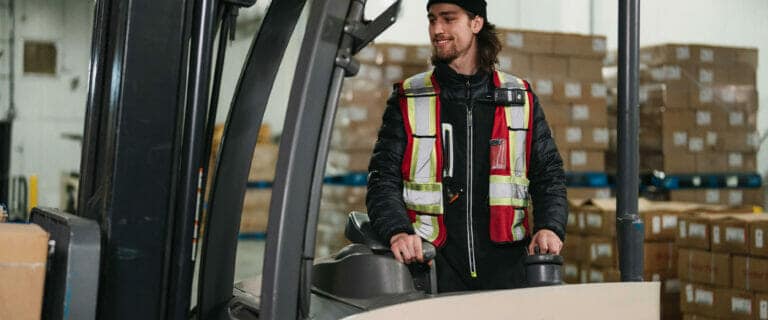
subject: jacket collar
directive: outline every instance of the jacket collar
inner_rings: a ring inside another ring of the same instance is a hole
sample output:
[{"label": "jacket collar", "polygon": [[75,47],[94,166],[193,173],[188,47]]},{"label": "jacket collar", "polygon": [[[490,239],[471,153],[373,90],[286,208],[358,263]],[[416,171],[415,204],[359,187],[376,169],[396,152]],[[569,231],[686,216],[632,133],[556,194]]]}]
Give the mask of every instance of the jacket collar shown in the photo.
[{"label": "jacket collar", "polygon": [[443,63],[437,63],[435,66],[435,76],[441,88],[450,88],[454,89],[461,88],[466,88],[467,81],[469,81],[472,88],[476,88],[482,86],[487,85],[489,77],[489,72],[480,69],[473,75],[463,75],[458,73],[447,64]]}]

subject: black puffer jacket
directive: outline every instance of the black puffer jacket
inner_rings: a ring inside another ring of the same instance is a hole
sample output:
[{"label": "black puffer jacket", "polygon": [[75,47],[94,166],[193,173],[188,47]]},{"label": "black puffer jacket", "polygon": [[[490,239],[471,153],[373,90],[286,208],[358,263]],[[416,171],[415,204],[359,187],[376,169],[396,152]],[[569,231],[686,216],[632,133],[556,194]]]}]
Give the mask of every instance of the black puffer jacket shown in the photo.
[{"label": "black puffer jacket", "polygon": [[[472,76],[460,75],[444,63],[435,67],[435,75],[441,89],[441,121],[445,127],[447,123],[452,127],[453,137],[443,143],[452,143],[453,158],[452,177],[444,177],[444,190],[463,193],[452,204],[444,194],[445,225],[448,231],[446,243],[440,251],[438,271],[448,263],[458,276],[470,275],[469,256],[474,254],[478,278],[485,279],[484,283],[465,283],[464,289],[478,289],[517,286],[519,279],[503,284],[493,270],[505,267],[506,263],[501,262],[518,263],[524,252],[524,243],[509,245],[499,245],[491,242],[489,233],[490,213],[488,199],[489,177],[489,155],[491,132],[493,127],[495,106],[484,102],[492,94],[493,84],[490,73],[480,71]],[[407,141],[396,89],[387,102],[387,106],[369,167],[367,209],[374,228],[386,243],[395,234],[402,232],[415,234],[403,205],[401,165]],[[529,170],[530,192],[534,208],[534,232],[543,229],[550,229],[564,240],[567,217],[567,204],[564,172],[561,159],[540,106],[535,98],[530,166]],[[471,109],[474,158],[471,162],[473,203],[470,220],[467,214],[467,170],[471,166],[467,161],[468,114]],[[468,282],[476,282],[477,278],[466,278]],[[445,160],[443,166],[451,166],[450,161]],[[472,233],[467,227],[471,220]],[[474,250],[468,250],[471,243]]]}]

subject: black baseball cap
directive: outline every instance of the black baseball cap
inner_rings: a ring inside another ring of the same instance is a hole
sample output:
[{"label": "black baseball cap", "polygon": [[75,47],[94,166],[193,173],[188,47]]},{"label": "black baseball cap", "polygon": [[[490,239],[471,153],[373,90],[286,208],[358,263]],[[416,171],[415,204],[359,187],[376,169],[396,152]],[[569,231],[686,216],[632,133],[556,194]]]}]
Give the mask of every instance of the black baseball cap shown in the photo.
[{"label": "black baseball cap", "polygon": [[429,0],[427,4],[427,11],[431,5],[439,3],[447,3],[454,4],[473,14],[478,15],[484,18],[487,18],[486,13],[486,8],[487,4],[485,0]]}]

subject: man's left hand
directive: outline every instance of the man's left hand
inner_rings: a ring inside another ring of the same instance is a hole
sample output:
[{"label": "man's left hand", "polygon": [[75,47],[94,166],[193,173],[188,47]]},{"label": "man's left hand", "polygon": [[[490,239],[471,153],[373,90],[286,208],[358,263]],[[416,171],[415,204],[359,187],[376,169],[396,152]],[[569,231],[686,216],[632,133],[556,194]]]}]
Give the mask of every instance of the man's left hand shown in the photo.
[{"label": "man's left hand", "polygon": [[563,244],[559,237],[552,231],[547,229],[540,230],[534,235],[528,248],[529,255],[535,255],[534,248],[538,246],[540,250],[539,254],[559,254],[562,248]]}]

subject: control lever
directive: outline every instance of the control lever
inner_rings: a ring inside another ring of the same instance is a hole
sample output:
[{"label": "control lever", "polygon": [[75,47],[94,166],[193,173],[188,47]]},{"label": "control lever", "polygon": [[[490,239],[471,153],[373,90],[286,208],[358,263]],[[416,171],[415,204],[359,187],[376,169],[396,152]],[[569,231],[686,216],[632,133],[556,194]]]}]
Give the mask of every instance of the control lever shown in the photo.
[{"label": "control lever", "polygon": [[422,241],[422,251],[425,264],[426,263],[434,259],[436,256],[437,251],[434,245],[430,242],[426,241]]},{"label": "control lever", "polygon": [[534,255],[526,256],[524,260],[526,271],[527,287],[535,287],[557,285],[562,285],[562,276],[561,272],[563,261],[563,257],[559,255],[545,254],[540,254],[540,249],[537,245],[534,249]]}]

